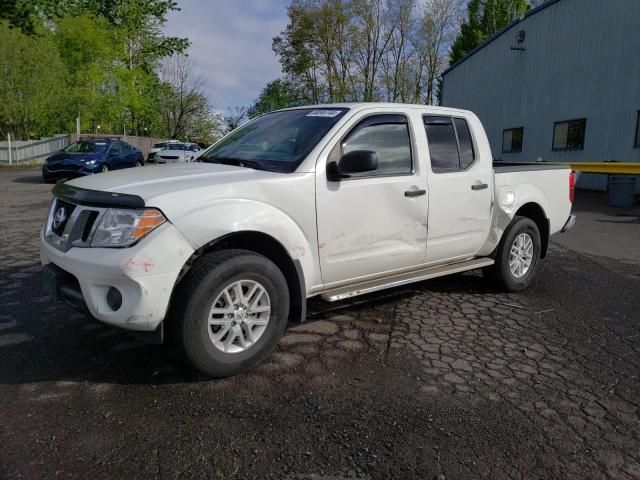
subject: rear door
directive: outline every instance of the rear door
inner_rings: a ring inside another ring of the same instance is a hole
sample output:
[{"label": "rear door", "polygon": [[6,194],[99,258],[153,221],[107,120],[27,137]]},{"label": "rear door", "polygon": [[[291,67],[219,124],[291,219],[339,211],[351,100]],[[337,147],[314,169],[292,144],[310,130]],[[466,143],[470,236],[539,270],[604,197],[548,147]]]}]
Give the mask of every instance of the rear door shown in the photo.
[{"label": "rear door", "polygon": [[[428,204],[426,178],[418,163],[418,157],[409,116],[397,112],[386,114],[361,114],[350,122],[346,130],[332,147],[328,157],[319,161],[316,168],[317,218],[319,253],[324,284],[334,284],[358,278],[378,276],[386,272],[411,268],[423,262],[426,246],[426,223]],[[327,176],[327,165],[339,161],[343,154],[357,150],[374,151],[378,159],[378,167],[375,171],[356,174],[340,180],[330,180]],[[420,118],[417,114],[412,120],[421,129]]]},{"label": "rear door", "polygon": [[122,168],[122,152],[121,147],[119,142],[113,142],[108,152],[107,157],[107,163],[109,168],[113,170],[117,169]]},{"label": "rear door", "polygon": [[129,144],[125,142],[121,142],[121,146],[123,154],[123,163],[125,168],[134,167],[136,163],[137,159],[137,155],[135,149]]},{"label": "rear door", "polygon": [[429,189],[429,226],[426,259],[426,263],[443,263],[449,261],[463,260],[475,256],[487,238],[491,222],[493,169],[491,159],[482,157],[472,126],[478,119],[461,116],[433,115],[424,115],[423,120],[426,133],[430,160]]}]

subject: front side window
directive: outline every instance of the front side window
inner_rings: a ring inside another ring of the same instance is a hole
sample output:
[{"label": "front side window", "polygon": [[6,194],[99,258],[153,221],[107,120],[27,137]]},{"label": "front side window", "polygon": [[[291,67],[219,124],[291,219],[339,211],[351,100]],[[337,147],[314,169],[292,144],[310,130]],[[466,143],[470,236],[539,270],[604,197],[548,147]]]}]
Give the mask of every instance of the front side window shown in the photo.
[{"label": "front side window", "polygon": [[580,119],[558,122],[554,123],[553,142],[553,150],[582,150],[584,146],[586,126],[586,119]]},{"label": "front side window", "polygon": [[377,115],[366,118],[354,127],[342,143],[342,155],[354,151],[363,150],[375,152],[378,159],[378,168],[372,172],[364,172],[350,175],[353,177],[379,175],[404,175],[412,173],[412,166],[411,143],[407,119],[402,115],[390,114],[392,115]]},{"label": "front side window", "polygon": [[463,119],[444,116],[423,116],[427,136],[432,172],[437,173],[447,173],[465,170],[475,162],[475,152],[471,135],[467,122]]},{"label": "front side window", "polygon": [[237,165],[245,167],[286,173],[293,172],[334,125],[349,111],[345,108],[301,108],[268,113],[238,128],[225,138],[204,152],[198,159],[203,162]]},{"label": "front side window", "polygon": [[505,153],[513,153],[522,152],[523,138],[524,130],[523,126],[518,128],[506,129],[503,131],[502,152]]}]

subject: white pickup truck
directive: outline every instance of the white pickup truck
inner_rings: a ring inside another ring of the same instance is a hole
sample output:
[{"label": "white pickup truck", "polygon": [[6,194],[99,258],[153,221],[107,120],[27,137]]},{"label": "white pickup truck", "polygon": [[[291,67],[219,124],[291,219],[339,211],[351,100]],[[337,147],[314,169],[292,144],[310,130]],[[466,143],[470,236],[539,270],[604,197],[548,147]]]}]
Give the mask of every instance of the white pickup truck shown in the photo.
[{"label": "white pickup truck", "polygon": [[507,291],[527,288],[546,253],[550,235],[570,228],[575,220],[571,213],[574,184],[573,172],[563,166],[526,164],[494,165],[488,140],[479,119],[469,111],[428,106],[368,103],[313,106],[273,112],[254,119],[213,145],[194,163],[118,171],[56,184],[48,219],[41,235],[41,256],[47,286],[56,298],[80,307],[100,321],[145,335],[149,341],[171,340],[179,346],[189,362],[204,373],[216,377],[232,375],[254,366],[274,349],[288,321],[304,321],[307,298],[318,295],[329,301],[481,267]]}]

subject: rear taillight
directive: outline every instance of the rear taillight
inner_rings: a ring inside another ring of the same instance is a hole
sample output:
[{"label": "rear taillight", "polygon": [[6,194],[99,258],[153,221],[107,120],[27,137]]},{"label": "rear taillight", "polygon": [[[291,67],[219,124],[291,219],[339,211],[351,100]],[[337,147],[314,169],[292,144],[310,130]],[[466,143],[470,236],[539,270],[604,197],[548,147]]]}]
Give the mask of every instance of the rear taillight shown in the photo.
[{"label": "rear taillight", "polygon": [[571,203],[573,203],[574,199],[575,189],[575,172],[571,171],[569,177],[569,198]]}]

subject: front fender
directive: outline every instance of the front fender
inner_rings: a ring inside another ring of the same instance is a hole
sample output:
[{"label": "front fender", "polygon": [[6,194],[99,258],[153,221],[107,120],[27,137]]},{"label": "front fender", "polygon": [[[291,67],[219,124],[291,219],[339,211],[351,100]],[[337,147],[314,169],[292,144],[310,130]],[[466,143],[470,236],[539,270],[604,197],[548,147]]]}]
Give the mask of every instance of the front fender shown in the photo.
[{"label": "front fender", "polygon": [[[220,199],[204,206],[195,206],[186,211],[182,211],[175,219],[170,219],[189,242],[195,250],[200,248],[223,236],[238,232],[249,231],[259,232],[268,235],[276,240],[285,248],[292,260],[298,260],[302,266],[305,283],[308,290],[321,283],[317,253],[317,241],[315,233],[315,212],[309,212],[301,212],[301,218],[297,221],[279,208],[260,201],[243,199]],[[310,224],[300,225],[301,220]]]}]

